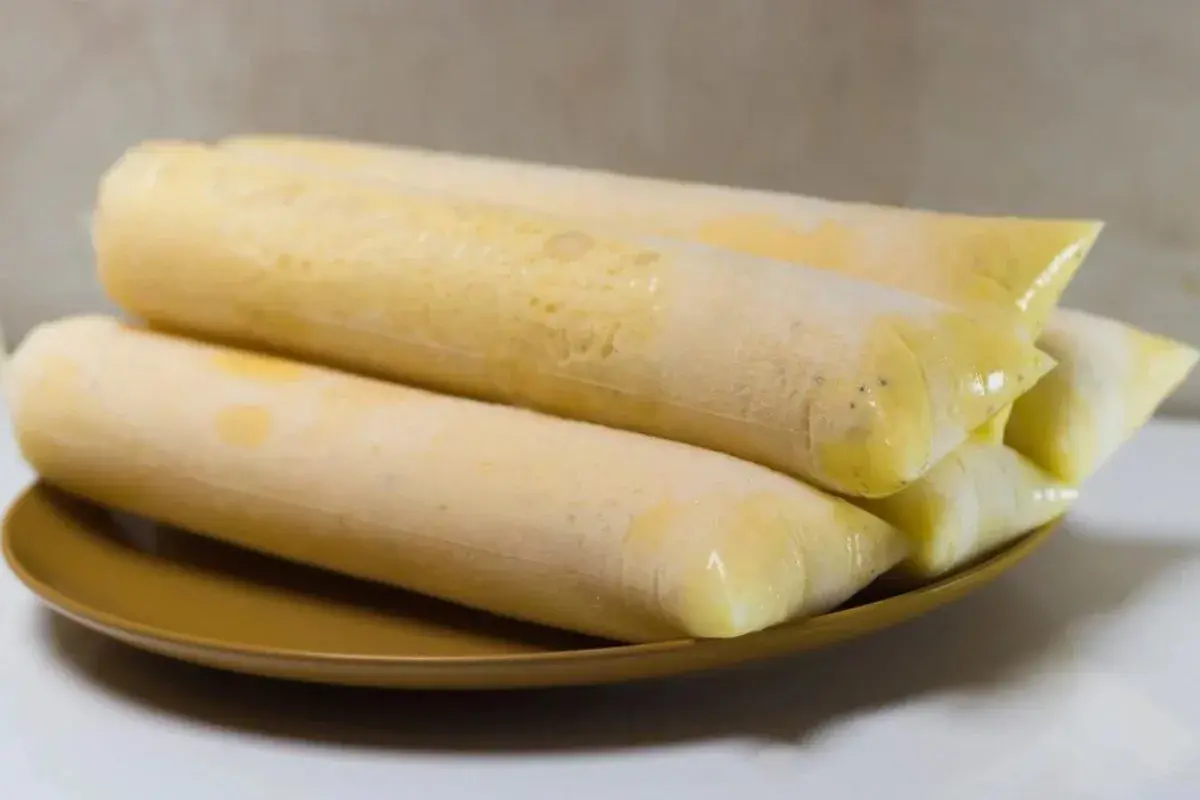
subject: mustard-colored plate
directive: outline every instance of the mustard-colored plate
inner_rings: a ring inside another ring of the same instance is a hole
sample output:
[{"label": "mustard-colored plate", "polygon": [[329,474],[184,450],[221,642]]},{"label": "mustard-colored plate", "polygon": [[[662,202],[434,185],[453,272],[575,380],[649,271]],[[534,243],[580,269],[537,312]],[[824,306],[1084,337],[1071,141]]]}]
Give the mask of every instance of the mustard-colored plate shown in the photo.
[{"label": "mustard-colored plate", "polygon": [[399,687],[484,689],[607,683],[697,671],[821,647],[886,628],[953,601],[1011,569],[1047,539],[1052,526],[1042,528],[974,567],[933,585],[888,597],[880,584],[836,612],[731,640],[675,641],[645,645],[620,645],[499,618],[389,587],[359,581],[251,553],[204,538],[123,518],[40,484],[29,489],[10,509],[4,524],[4,554],[14,573],[49,606],[79,623],[140,648],[209,666],[268,676],[329,683]]}]

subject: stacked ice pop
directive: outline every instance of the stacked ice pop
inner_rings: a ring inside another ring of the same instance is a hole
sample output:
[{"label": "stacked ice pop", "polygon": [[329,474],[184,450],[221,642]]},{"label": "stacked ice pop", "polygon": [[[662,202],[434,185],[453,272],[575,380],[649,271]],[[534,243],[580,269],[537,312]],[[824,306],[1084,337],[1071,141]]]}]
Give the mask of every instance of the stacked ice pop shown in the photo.
[{"label": "stacked ice pop", "polygon": [[273,555],[400,586],[504,615],[623,640],[736,636],[836,607],[885,572],[927,581],[951,572],[1064,513],[1089,475],[1139,428],[1195,365],[1196,350],[1127,326],[1056,306],[1100,231],[1099,223],[951,215],[370,145],[296,138],[246,137],[217,143],[154,142],[131,149],[102,179],[93,221],[99,281],[134,323],[90,316],[48,323],[28,336],[10,363],[6,388],[22,451],[46,481],[86,498]]}]

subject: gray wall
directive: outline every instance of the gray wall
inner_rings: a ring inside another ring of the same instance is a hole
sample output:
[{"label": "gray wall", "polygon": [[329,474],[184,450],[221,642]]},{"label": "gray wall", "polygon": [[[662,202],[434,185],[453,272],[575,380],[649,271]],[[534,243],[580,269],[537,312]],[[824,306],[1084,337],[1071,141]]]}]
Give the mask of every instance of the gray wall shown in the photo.
[{"label": "gray wall", "polygon": [[[136,0],[4,0],[0,30],[0,317],[13,340],[39,319],[105,304],[90,275],[85,219],[96,175],[129,143],[148,136],[212,137],[231,132],[265,130],[326,133],[869,200],[973,211],[1098,216],[1111,222],[1099,248],[1069,292],[1069,302],[1200,343],[1200,96],[1200,3],[1183,0],[760,0]],[[1200,375],[1172,408],[1200,412]]]}]

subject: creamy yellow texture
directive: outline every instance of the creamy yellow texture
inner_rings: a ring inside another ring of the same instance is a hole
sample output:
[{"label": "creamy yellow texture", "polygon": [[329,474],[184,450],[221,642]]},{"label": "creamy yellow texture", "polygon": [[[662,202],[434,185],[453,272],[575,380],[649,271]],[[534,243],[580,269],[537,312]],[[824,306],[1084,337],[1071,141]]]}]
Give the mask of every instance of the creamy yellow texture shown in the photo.
[{"label": "creamy yellow texture", "polygon": [[259,405],[237,404],[223,408],[217,412],[215,419],[216,432],[221,440],[228,445],[253,449],[265,443],[271,433],[272,423],[270,410]]},{"label": "creamy yellow texture", "polygon": [[1006,443],[1052,473],[1075,485],[1083,482],[1151,417],[1159,405],[1185,380],[1200,355],[1193,347],[1114,321],[1076,310],[1060,309],[1054,313],[1037,344],[1059,361],[1059,365],[1029,392],[1016,401],[1005,434]]},{"label": "creamy yellow texture", "polygon": [[980,441],[998,444],[1003,442],[1005,429],[1013,407],[1009,405],[1004,407],[996,414],[972,433],[972,439]]},{"label": "creamy yellow texture", "polygon": [[292,362],[235,350],[223,350],[213,356],[212,365],[230,376],[252,378],[259,380],[284,381],[298,380],[304,376],[305,372],[304,368]]},{"label": "creamy yellow texture", "polygon": [[890,522],[910,537],[912,552],[899,569],[908,577],[925,580],[935,578],[967,565],[1025,533],[1065,513],[1077,496],[1077,491],[1002,444],[970,440],[938,464],[925,477],[888,498],[856,501],[861,507]]},{"label": "creamy yellow texture", "polygon": [[376,381],[324,368],[246,354],[135,328],[101,317],[79,317],[41,326],[28,336],[12,360],[7,382],[16,437],[26,458],[47,481],[92,500],[281,557],[400,586],[517,618],[624,640],[645,641],[685,636],[732,637],[836,606],[898,562],[905,552],[905,537],[864,511],[768,469],[718,453],[656,438]]},{"label": "creamy yellow texture", "polygon": [[895,491],[921,474],[1050,367],[1051,362],[1015,330],[973,318],[929,299],[824,271],[718,249],[576,225],[514,208],[405,193],[391,183],[356,181],[260,160],[244,160],[202,146],[159,144],[132,150],[103,180],[93,230],[101,282],[118,305],[158,326],[219,340],[247,343],[398,380],[638,431],[731,453],[850,495],[875,496]]},{"label": "creamy yellow texture", "polygon": [[371,179],[398,182],[415,190],[516,205],[544,212],[612,222],[632,230],[685,238],[761,256],[840,272],[920,294],[962,307],[1017,315],[1031,333],[1037,332],[1097,238],[1102,224],[1093,221],[971,216],[833,201],[781,193],[636,177],[599,171],[359,143],[299,137],[245,136],[222,141],[221,148],[246,156],[280,159]]},{"label": "creamy yellow texture", "polygon": [[[370,180],[392,180],[416,190],[517,205],[539,211],[615,223],[630,230],[684,238],[760,256],[835,271],[912,292],[964,308],[1015,318],[1029,334],[1035,337],[1100,234],[1100,222],[974,216],[840,202],[787,194],[627,176],[599,171],[305,137],[245,136],[222,141],[221,147],[244,156],[280,159]],[[1009,409],[992,416],[974,435],[983,441],[1002,442]]]}]

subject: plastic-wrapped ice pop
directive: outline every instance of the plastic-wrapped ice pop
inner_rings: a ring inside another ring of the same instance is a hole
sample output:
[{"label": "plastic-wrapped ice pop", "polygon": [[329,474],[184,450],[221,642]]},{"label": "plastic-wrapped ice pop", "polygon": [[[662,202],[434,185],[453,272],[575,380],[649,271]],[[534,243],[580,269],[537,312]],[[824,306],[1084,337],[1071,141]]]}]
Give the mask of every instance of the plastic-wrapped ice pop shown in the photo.
[{"label": "plastic-wrapped ice pop", "polygon": [[910,537],[912,550],[897,572],[904,577],[922,581],[936,578],[968,564],[1065,513],[1078,494],[1076,489],[1041,469],[1016,452],[1003,445],[975,440],[966,443],[918,480],[897,494],[881,499],[856,501],[859,506],[892,523]]},{"label": "plastic-wrapped ice pop", "polygon": [[1079,485],[1091,475],[1152,416],[1161,403],[1186,379],[1200,355],[1193,347],[1109,319],[1076,310],[1060,309],[1053,314],[1037,344],[1060,364],[1014,404],[1005,437],[1006,443],[1048,471],[1071,484]]},{"label": "plastic-wrapped ice pop", "polygon": [[633,231],[676,237],[842,273],[934,298],[962,308],[996,310],[1016,315],[1035,335],[1089,251],[1103,226],[1095,221],[976,216],[834,201],[792,194],[632,176],[594,170],[328,139],[262,135],[233,137],[220,143],[222,148],[243,156],[281,160],[372,180],[389,180],[416,190],[481,201],[511,204],[538,211],[614,223]]},{"label": "plastic-wrapped ice pop", "polygon": [[133,149],[102,181],[93,230],[101,282],[118,305],[155,325],[203,337],[248,344],[393,379],[686,442],[743,457],[851,496],[890,494],[916,479],[1053,365],[1021,332],[920,296],[818,269],[687,243],[577,225],[508,206],[469,203],[403,191],[390,183],[351,180],[264,160],[244,160],[202,145],[156,144]]},{"label": "plastic-wrapped ice pop", "polygon": [[722,454],[643,435],[411,388],[129,327],[103,317],[80,317],[43,325],[26,338],[11,360],[7,390],[17,439],[28,461],[51,484],[98,502],[283,558],[400,586],[504,615],[615,639],[647,641],[685,636],[731,637],[836,606],[894,565],[907,551],[904,536],[868,513],[777,472]]},{"label": "plastic-wrapped ice pop", "polygon": [[[411,189],[481,201],[509,203],[536,211],[610,223],[635,231],[690,240],[836,272],[937,299],[957,307],[1014,318],[1035,337],[1100,233],[1102,225],[1096,221],[977,216],[835,201],[792,194],[632,176],[594,170],[312,137],[249,135],[226,139],[219,146],[240,156],[274,159],[366,180],[394,181]],[[973,433],[977,440],[1001,442],[1010,407],[1005,407]]]}]

